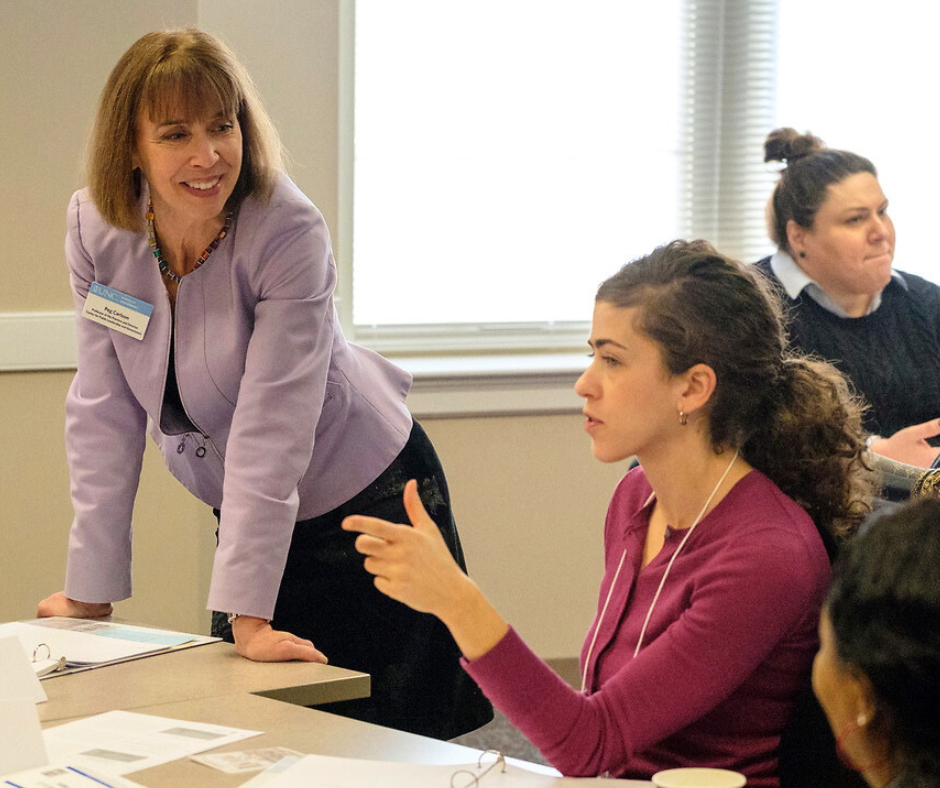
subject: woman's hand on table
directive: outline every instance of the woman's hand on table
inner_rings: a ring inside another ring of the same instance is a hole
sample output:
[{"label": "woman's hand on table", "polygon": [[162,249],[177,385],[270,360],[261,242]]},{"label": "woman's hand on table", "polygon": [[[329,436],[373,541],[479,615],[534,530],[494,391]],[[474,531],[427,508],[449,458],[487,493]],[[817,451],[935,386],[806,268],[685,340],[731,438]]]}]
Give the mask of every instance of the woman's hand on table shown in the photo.
[{"label": "woman's hand on table", "polygon": [[927,422],[901,429],[888,438],[879,437],[872,440],[869,448],[872,452],[896,461],[923,468],[929,468],[940,453],[940,448],[932,446],[926,440],[940,434],[940,421],[933,419]]},{"label": "woman's hand on table", "polygon": [[327,664],[327,657],[315,647],[312,642],[285,631],[275,630],[266,620],[249,616],[239,616],[232,622],[232,627],[236,650],[239,655],[253,661],[263,662],[302,661]]},{"label": "woman's hand on table", "polygon": [[435,615],[449,628],[463,654],[469,659],[476,659],[491,649],[507,633],[508,625],[486,599],[476,585],[460,568],[451,554],[437,526],[424,509],[414,480],[409,480],[404,489],[404,506],[412,525],[395,524],[378,518],[363,516],[349,516],[342,523],[344,530],[360,532],[355,542],[356,550],[365,556],[364,568],[375,577],[374,583],[377,589],[388,596],[418,611]]},{"label": "woman's hand on table", "polygon": [[74,600],[67,597],[64,592],[57,592],[38,603],[37,618],[59,616],[77,618],[97,618],[111,615],[114,607],[109,603],[90,603]]}]

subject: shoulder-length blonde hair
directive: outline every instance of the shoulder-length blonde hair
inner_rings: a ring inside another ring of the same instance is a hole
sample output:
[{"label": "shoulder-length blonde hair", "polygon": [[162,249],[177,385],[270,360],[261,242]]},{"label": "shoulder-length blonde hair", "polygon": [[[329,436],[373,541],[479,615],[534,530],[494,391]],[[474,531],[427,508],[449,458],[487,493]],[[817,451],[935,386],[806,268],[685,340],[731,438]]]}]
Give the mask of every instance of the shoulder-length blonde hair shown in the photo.
[{"label": "shoulder-length blonde hair", "polygon": [[186,117],[201,118],[218,107],[238,120],[243,138],[243,157],[241,171],[228,205],[232,211],[249,195],[268,200],[284,163],[278,136],[258,97],[248,74],[226,45],[204,32],[191,28],[149,33],[138,40],[125,52],[112,71],[102,93],[90,140],[86,165],[88,182],[92,197],[102,216],[114,226],[137,232],[144,228],[140,209],[141,174],[133,162],[137,146],[137,119],[141,111],[156,119],[169,111],[182,111]]}]

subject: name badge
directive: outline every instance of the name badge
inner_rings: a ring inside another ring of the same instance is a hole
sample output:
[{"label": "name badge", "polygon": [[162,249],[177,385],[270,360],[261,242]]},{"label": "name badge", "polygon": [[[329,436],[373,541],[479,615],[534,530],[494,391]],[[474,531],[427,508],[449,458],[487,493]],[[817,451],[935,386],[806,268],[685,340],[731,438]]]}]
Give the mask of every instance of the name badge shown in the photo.
[{"label": "name badge", "polygon": [[96,282],[91,284],[82,313],[83,317],[141,341],[146,331],[153,309],[152,305],[102,284]]}]

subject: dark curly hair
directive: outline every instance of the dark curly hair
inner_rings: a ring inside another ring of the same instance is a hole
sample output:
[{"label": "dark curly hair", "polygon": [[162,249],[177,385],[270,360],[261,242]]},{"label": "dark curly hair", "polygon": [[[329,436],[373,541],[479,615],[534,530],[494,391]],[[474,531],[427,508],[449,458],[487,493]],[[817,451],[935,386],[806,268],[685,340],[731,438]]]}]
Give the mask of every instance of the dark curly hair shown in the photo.
[{"label": "dark curly hair", "polygon": [[822,140],[809,133],[800,134],[794,129],[786,127],[775,130],[768,135],[765,142],[765,162],[774,161],[785,162],[787,166],[782,170],[771,200],[768,222],[771,239],[782,249],[788,248],[787,224],[791,219],[806,230],[812,227],[816,215],[826,198],[828,187],[854,174],[867,173],[877,177],[877,172],[871,161],[854,153],[827,148]]},{"label": "dark curly hair", "polygon": [[915,788],[940,785],[940,501],[926,498],[879,517],[851,540],[836,562],[832,584],[826,604],[840,660],[862,672],[871,683],[876,708],[869,730],[889,744],[898,785]]},{"label": "dark curly hair", "polygon": [[700,362],[714,369],[717,385],[708,405],[711,442],[716,451],[736,448],[749,463],[772,479],[787,495],[803,506],[823,533],[842,536],[853,531],[870,510],[875,478],[866,464],[860,404],[850,392],[846,378],[830,364],[799,355],[788,349],[780,304],[758,272],[719,253],[705,241],[674,241],[628,264],[600,286],[596,299],[620,307],[639,307],[638,329],[659,344],[666,368],[678,375]]}]

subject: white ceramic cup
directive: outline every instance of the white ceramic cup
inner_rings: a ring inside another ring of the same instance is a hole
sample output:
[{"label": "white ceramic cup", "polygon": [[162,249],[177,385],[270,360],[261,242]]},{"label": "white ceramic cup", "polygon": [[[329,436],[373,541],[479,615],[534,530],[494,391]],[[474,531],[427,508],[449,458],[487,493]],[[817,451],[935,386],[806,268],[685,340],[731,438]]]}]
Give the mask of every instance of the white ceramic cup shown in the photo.
[{"label": "white ceramic cup", "polygon": [[746,784],[745,776],[737,772],[722,769],[710,768],[677,768],[658,772],[652,776],[652,783],[659,788],[743,788]]}]

